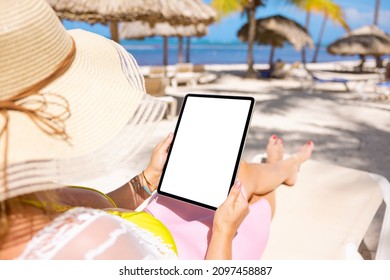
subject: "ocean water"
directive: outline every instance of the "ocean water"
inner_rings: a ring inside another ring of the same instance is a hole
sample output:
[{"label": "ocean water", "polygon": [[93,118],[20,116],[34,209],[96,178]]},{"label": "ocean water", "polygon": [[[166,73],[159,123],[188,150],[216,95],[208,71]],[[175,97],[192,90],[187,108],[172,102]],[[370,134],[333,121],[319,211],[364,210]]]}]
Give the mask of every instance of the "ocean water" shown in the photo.
[{"label": "ocean water", "polygon": [[[195,64],[247,64],[247,44],[236,42],[218,42],[196,41],[190,43],[190,57],[189,61]],[[134,40],[124,40],[120,42],[135,58],[140,66],[153,65],[163,65],[163,39],[156,39]],[[275,48],[274,61],[280,59],[286,62],[292,63],[296,61],[301,61],[301,51],[297,51],[290,45],[285,45],[284,48]],[[265,46],[255,45],[254,50],[254,64],[261,64],[269,62],[271,46]],[[323,62],[347,60],[358,60],[359,56],[337,56],[327,53],[325,45],[320,48],[317,62]],[[168,46],[168,65],[175,65],[178,61],[178,40],[170,39]],[[314,50],[306,49],[306,61],[311,63],[313,56]],[[186,38],[183,41],[183,61],[186,61]]]}]

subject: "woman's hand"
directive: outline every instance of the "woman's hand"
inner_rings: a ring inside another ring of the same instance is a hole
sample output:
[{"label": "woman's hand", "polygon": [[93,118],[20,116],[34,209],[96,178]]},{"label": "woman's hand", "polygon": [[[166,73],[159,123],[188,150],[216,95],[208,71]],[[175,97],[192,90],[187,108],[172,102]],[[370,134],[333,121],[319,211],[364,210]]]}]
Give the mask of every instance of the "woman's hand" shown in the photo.
[{"label": "woman's hand", "polygon": [[237,180],[231,189],[229,195],[225,201],[216,211],[213,224],[213,232],[223,233],[229,238],[233,239],[234,235],[244,219],[249,212],[248,202],[241,191],[243,185]]},{"label": "woman's hand", "polygon": [[150,184],[151,191],[153,191],[157,188],[167,157],[168,151],[173,139],[173,133],[170,133],[164,140],[157,145],[153,151],[150,161],[147,167],[144,172],[146,178]]},{"label": "woman's hand", "polygon": [[232,187],[228,196],[224,203],[217,209],[214,218],[212,233],[210,242],[206,256],[206,259],[232,259],[232,241],[240,225],[249,212],[249,208],[247,200],[241,192],[242,184],[237,181]]}]

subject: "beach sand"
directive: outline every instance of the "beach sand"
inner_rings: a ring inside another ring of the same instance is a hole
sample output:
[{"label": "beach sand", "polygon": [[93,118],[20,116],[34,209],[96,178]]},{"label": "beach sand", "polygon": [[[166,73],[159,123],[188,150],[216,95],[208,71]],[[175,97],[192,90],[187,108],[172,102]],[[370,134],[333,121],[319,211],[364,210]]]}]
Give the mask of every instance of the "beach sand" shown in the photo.
[{"label": "beach sand", "polygon": [[[374,98],[378,95],[366,92],[363,96],[355,92],[345,92],[343,85],[331,83],[318,85],[312,92],[302,88],[302,84],[297,80],[285,79],[281,80],[249,79],[244,78],[247,65],[207,65],[206,70],[214,72],[219,77],[214,83],[189,87],[167,88],[166,93],[177,98],[179,108],[184,95],[189,92],[196,93],[251,95],[257,100],[250,127],[244,152],[243,158],[249,161],[257,154],[265,152],[268,137],[275,134],[283,139],[286,152],[292,153],[309,140],[315,141],[315,150],[311,158],[315,160],[379,174],[390,180],[390,150],[389,146],[390,134],[390,100],[379,101]],[[171,120],[163,120],[156,128],[129,168],[133,170],[133,174],[126,172],[127,176],[135,175],[145,167],[150,157],[152,149],[170,132],[174,130],[177,118]],[[364,258],[369,259],[374,258],[385,207],[381,207],[377,214],[360,250]],[[358,79],[365,78],[374,80],[378,78],[378,74],[333,74],[336,76],[351,79]],[[318,63],[307,67],[314,69],[333,69],[338,66],[334,63]],[[348,66],[358,63],[353,61],[342,63]],[[265,69],[267,65],[256,65],[256,69]]]}]

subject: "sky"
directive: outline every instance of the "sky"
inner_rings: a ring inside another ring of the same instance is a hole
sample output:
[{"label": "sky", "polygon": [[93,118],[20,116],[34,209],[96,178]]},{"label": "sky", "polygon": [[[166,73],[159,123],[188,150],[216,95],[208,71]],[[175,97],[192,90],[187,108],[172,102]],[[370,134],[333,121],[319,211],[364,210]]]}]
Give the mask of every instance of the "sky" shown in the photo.
[{"label": "sky", "polygon": [[[373,24],[374,18],[375,0],[334,0],[334,2],[340,5],[343,9],[347,23],[352,30],[365,25]],[[213,42],[231,42],[238,41],[236,34],[242,25],[246,23],[246,17],[239,12],[223,17],[220,21],[210,25],[208,35],[198,40],[207,40]],[[304,26],[306,13],[291,5],[287,5],[285,0],[267,0],[265,7],[260,7],[257,9],[256,18],[265,17],[278,14],[291,18]],[[345,34],[346,31],[340,26],[328,20],[322,42],[324,44],[328,44]],[[390,34],[390,0],[381,0],[381,8],[379,14],[379,28]],[[92,26],[88,24],[77,22],[72,22],[66,21],[65,25],[68,29],[81,28],[96,32],[108,37],[110,36],[108,27],[102,25],[96,24]],[[316,14],[312,14],[309,31],[314,41],[316,42],[322,21],[322,15]],[[213,0],[202,0],[208,4]],[[193,41],[197,41],[196,37]]]},{"label": "sky", "polygon": [[[344,12],[347,23],[352,30],[364,25],[373,24],[374,18],[375,0],[334,0],[334,2],[340,5]],[[237,40],[236,34],[239,29],[248,20],[239,13],[235,13],[221,19],[221,21],[210,26],[209,33],[206,38],[210,40],[223,41],[228,41]],[[257,9],[256,18],[259,18],[279,14],[292,19],[303,25],[305,25],[306,13],[291,5],[285,4],[286,1],[280,0],[267,0],[265,7],[260,7]],[[379,21],[378,26],[383,30],[390,34],[390,0],[381,0],[381,9],[379,13]],[[340,26],[328,20],[323,39],[323,43],[330,43],[346,33],[346,31]],[[309,32],[314,40],[317,41],[318,35],[323,17],[317,13],[311,16]],[[212,0],[204,0],[205,3],[210,3]]]}]

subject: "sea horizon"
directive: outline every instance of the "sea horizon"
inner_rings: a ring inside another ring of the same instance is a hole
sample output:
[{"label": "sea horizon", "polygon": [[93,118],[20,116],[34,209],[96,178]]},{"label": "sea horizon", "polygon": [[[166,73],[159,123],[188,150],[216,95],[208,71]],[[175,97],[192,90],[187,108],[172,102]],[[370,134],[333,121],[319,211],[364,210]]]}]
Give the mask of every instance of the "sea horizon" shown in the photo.
[{"label": "sea horizon", "polygon": [[[191,39],[190,48],[190,57],[189,62],[196,64],[247,64],[247,44],[237,41],[210,41],[203,39]],[[163,40],[160,36],[155,38],[147,38],[143,40],[121,40],[121,44],[126,50],[132,54],[140,66],[163,65]],[[286,44],[283,48],[275,48],[273,61],[280,59],[286,63],[302,62],[302,56],[301,52],[294,49],[292,45]],[[326,50],[325,44],[320,47],[317,59],[317,62],[358,61],[361,59],[357,56],[349,56],[331,55]],[[271,47],[269,46],[255,44],[253,52],[255,64],[269,64]],[[169,38],[168,49],[168,65],[173,65],[178,63],[178,52],[179,48],[177,38]],[[311,64],[314,53],[314,49],[306,48],[306,62]],[[186,62],[186,38],[183,38],[183,62]],[[372,57],[367,57],[368,61]]]}]

